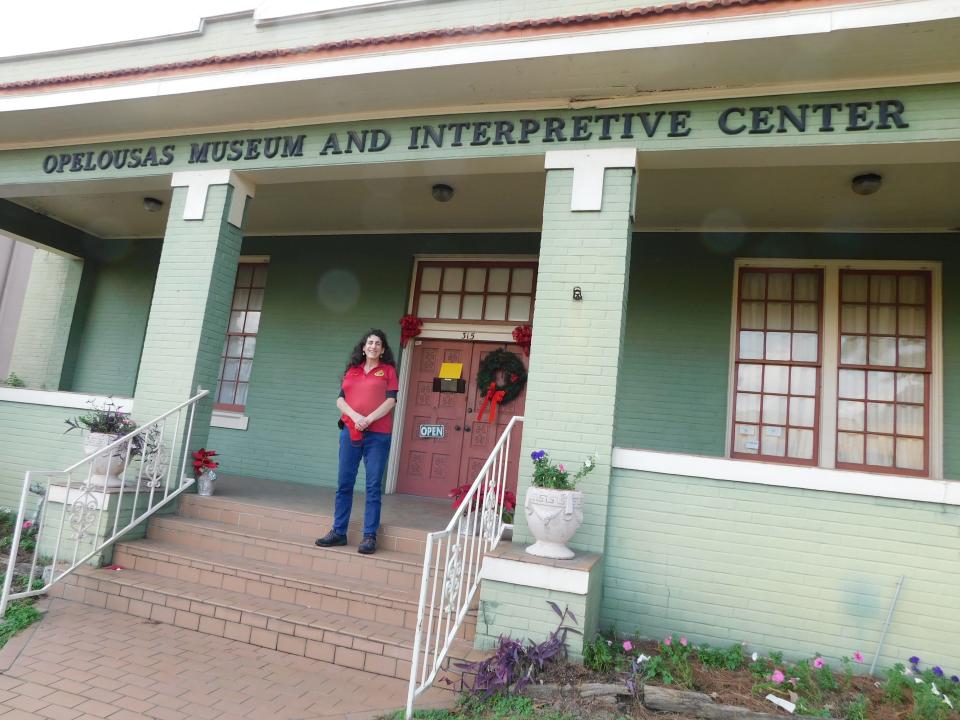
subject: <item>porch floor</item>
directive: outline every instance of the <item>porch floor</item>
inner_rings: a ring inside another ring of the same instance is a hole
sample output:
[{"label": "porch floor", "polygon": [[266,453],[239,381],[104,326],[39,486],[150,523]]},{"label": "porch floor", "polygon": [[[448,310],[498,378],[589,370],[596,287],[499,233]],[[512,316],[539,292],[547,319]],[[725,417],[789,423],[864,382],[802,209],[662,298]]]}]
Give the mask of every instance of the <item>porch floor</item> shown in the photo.
[{"label": "porch floor", "polygon": [[[317,515],[333,516],[335,492],[334,488],[271,480],[258,479],[232,475],[218,475],[215,494],[222,498],[241,503]],[[395,493],[383,495],[381,505],[381,527],[396,527],[431,532],[444,529],[454,513],[449,499],[429,498]],[[350,526],[355,527],[362,523],[365,499],[365,493],[355,493]]]}]

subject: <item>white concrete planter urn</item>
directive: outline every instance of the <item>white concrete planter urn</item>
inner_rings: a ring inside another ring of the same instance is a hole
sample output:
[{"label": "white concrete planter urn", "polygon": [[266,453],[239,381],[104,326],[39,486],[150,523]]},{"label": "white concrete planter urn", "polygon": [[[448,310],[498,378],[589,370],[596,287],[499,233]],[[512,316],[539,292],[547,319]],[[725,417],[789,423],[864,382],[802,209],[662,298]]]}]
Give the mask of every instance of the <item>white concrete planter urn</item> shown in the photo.
[{"label": "white concrete planter urn", "polygon": [[573,537],[583,520],[583,493],[576,490],[562,490],[534,487],[529,487],[526,493],[524,506],[529,529],[537,542],[525,549],[528,554],[553,559],[572,559],[576,554],[565,545]]},{"label": "white concrete planter urn", "polygon": [[[109,452],[103,453],[92,460],[91,484],[101,487],[105,485],[108,488],[119,488],[123,483],[121,476],[125,461],[125,445],[121,445]],[[96,453],[117,440],[118,436],[107,433],[89,432],[84,439],[84,452],[86,457]]]}]

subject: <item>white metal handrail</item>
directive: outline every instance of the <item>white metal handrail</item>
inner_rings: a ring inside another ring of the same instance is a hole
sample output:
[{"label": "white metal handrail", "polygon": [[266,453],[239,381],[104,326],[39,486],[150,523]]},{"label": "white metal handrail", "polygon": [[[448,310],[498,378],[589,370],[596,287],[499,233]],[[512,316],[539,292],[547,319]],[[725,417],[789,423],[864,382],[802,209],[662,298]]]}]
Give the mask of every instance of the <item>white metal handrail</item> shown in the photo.
[{"label": "white metal handrail", "polygon": [[[0,601],[0,618],[4,615],[10,601],[46,593],[50,587],[167,504],[196,482],[186,475],[196,404],[210,392],[202,390],[185,402],[105,446],[62,471],[26,471]],[[23,590],[13,591],[13,584],[24,526],[28,521],[28,492],[42,496],[35,512],[32,559]],[[111,495],[116,495],[115,515],[109,537],[99,541],[104,511]],[[50,510],[51,495],[63,500],[59,516]],[[121,515],[126,515],[123,498],[132,496],[128,520],[120,527]],[[81,547],[89,539],[91,548],[81,554]],[[110,487],[110,478],[118,478],[116,487]],[[43,586],[33,588],[35,579]],[[74,547],[64,549],[64,541]],[[122,460],[122,469],[114,466]]]},{"label": "white metal handrail", "polygon": [[523,421],[523,416],[513,416],[445,529],[427,535],[406,710],[406,720],[412,718],[414,700],[432,685],[444,662],[480,585],[480,567],[484,554],[498,545],[505,529],[513,527],[503,517],[510,451],[510,435],[515,426]]}]

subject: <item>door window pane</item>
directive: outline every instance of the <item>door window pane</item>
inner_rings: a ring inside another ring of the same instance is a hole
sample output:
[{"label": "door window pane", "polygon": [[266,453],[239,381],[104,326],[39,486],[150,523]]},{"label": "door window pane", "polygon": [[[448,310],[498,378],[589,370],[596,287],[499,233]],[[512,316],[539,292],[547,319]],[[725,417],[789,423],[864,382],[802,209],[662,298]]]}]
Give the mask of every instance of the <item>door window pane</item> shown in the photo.
[{"label": "door window pane", "polygon": [[867,397],[871,400],[892,401],[894,397],[895,374],[891,372],[886,372],[870,371],[867,375]]},{"label": "door window pane", "polygon": [[793,367],[791,370],[791,394],[798,395],[812,396],[816,394],[816,382],[817,374],[815,368],[807,367]]},{"label": "door window pane", "polygon": [[741,275],[740,292],[742,298],[749,299],[764,299],[766,295],[765,289],[766,287],[766,276],[764,273],[750,272],[745,272]]},{"label": "door window pane", "polygon": [[522,293],[531,294],[533,290],[534,271],[530,268],[514,268],[513,274],[511,291],[515,293]]},{"label": "door window pane", "polygon": [[764,392],[787,394],[789,391],[789,375],[790,367],[782,365],[767,365],[764,370]]},{"label": "door window pane", "polygon": [[471,267],[466,269],[465,288],[466,292],[482,293],[484,290],[484,286],[486,278],[486,268],[480,267]]},{"label": "door window pane", "polygon": [[844,463],[863,464],[864,437],[860,434],[858,434],[838,432],[837,460]]},{"label": "door window pane", "polygon": [[770,395],[763,395],[762,420],[765,424],[785,425],[787,420],[787,398],[782,396]]},{"label": "door window pane", "polygon": [[484,316],[485,320],[497,320],[501,321],[505,320],[506,304],[506,296],[489,295],[487,298]]},{"label": "door window pane", "polygon": [[858,402],[842,400],[838,402],[838,427],[842,430],[865,430],[865,404],[862,402]]},{"label": "door window pane", "polygon": [[789,360],[791,355],[791,334],[787,332],[767,332],[766,338],[765,358],[769,360],[777,360],[782,361]]},{"label": "door window pane", "polygon": [[488,285],[488,292],[506,293],[508,291],[510,272],[509,268],[492,268],[489,270]]},{"label": "door window pane", "polygon": [[420,291],[438,291],[440,288],[440,280],[442,272],[442,267],[437,267],[426,266],[422,269]]},{"label": "door window pane", "polygon": [[840,343],[841,363],[846,364],[865,365],[867,360],[866,345],[866,338],[861,336],[842,336]]},{"label": "door window pane", "polygon": [[514,296],[510,298],[509,307],[508,320],[524,322],[530,319],[530,306],[531,298],[528,296]]},{"label": "door window pane", "polygon": [[868,435],[866,439],[866,464],[881,467],[892,467],[893,463],[893,457],[894,437],[883,435]]},{"label": "door window pane", "polygon": [[811,430],[799,429],[791,427],[788,432],[788,438],[787,455],[792,458],[812,460],[813,454],[814,432]]},{"label": "door window pane", "polygon": [[461,267],[448,267],[443,270],[442,290],[445,292],[459,292],[463,289],[464,269]]},{"label": "door window pane", "polygon": [[925,449],[925,445],[922,440],[910,438],[897,438],[896,445],[897,467],[908,470],[922,470],[924,467]]},{"label": "door window pane", "polygon": [[841,277],[841,288],[842,294],[841,299],[843,303],[854,302],[866,302],[868,298],[868,279],[866,275],[855,273],[844,273]]},{"label": "door window pane", "polygon": [[765,304],[762,302],[743,302],[741,305],[741,327],[745,329],[764,329],[764,312]]},{"label": "door window pane", "polygon": [[463,300],[462,319],[482,319],[483,299],[483,295],[465,295]]},{"label": "door window pane", "polygon": [[442,319],[456,319],[460,317],[460,305],[461,295],[457,294],[445,294],[440,296],[440,306],[438,316]]},{"label": "door window pane", "polygon": [[815,423],[815,402],[814,398],[802,397],[790,397],[790,416],[789,421],[791,426],[813,427]]},{"label": "door window pane", "polygon": [[841,331],[845,333],[867,334],[867,306],[863,305],[856,305],[844,304],[841,309]]},{"label": "door window pane", "polygon": [[767,304],[767,320],[766,325],[767,329],[776,330],[791,330],[791,325],[792,305],[789,303],[782,303],[772,302]]},{"label": "door window pane", "polygon": [[435,294],[427,294],[425,293],[420,295],[419,303],[417,313],[418,317],[425,319],[431,319],[437,317],[438,304],[439,296]]},{"label": "door window pane", "polygon": [[760,394],[738,393],[736,404],[736,420],[740,422],[755,423],[759,422],[760,416]]},{"label": "door window pane", "polygon": [[763,365],[758,365],[740,364],[737,369],[738,374],[737,385],[737,390],[759,392],[761,389],[761,382],[763,369]]},{"label": "door window pane", "polygon": [[769,273],[767,280],[767,300],[792,300],[792,273]]}]

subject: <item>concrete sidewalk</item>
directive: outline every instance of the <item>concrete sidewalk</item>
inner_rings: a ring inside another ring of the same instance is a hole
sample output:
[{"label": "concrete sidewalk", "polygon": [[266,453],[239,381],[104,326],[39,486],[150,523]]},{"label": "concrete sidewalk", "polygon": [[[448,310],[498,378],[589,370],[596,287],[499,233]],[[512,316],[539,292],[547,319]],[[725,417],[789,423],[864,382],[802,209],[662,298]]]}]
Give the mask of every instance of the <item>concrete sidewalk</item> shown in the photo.
[{"label": "concrete sidewalk", "polygon": [[[403,681],[304,658],[64,600],[53,599],[43,620],[9,642],[0,653],[0,720],[47,718],[54,720],[135,720],[143,717],[164,720],[297,720],[342,718],[352,720],[375,718],[405,704],[407,685]],[[444,707],[454,703],[454,694],[433,688],[417,707]]]}]

